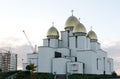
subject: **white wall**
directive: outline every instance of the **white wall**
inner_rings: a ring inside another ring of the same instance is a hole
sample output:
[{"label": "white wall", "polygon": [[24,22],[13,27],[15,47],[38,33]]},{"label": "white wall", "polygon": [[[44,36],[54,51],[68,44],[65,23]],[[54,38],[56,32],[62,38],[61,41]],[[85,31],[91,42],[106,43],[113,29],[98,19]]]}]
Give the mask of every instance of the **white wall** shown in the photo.
[{"label": "white wall", "polygon": [[75,40],[76,42],[75,37],[71,36],[70,38],[69,36],[69,48],[72,49],[76,48],[76,44]]},{"label": "white wall", "polygon": [[47,47],[41,47],[39,48],[38,49],[38,58],[39,56],[38,61],[38,68],[39,66],[38,72],[47,73],[51,73],[52,69],[51,71],[51,63],[53,56],[54,58],[54,54],[55,50],[53,48]]},{"label": "white wall", "polygon": [[59,46],[61,49],[62,45],[62,40],[59,40]]},{"label": "white wall", "polygon": [[58,39],[50,39],[50,47],[58,47]]},{"label": "white wall", "polygon": [[77,62],[67,62],[67,73],[72,74],[83,74],[83,63]]},{"label": "white wall", "polygon": [[43,46],[48,46],[48,39],[43,39]]},{"label": "white wall", "polygon": [[70,50],[67,48],[59,48],[54,51],[59,52],[62,54],[62,57],[69,56],[70,56]]},{"label": "white wall", "polygon": [[95,50],[101,49],[100,44],[101,43],[96,42],[92,42],[94,41],[90,42],[91,46],[91,49],[97,51]]},{"label": "white wall", "polygon": [[[27,54],[27,60],[29,64],[34,64],[34,66],[38,66],[38,57],[38,53],[29,53],[31,54]],[[36,72],[38,71],[38,67],[35,69],[35,73]]]},{"label": "white wall", "polygon": [[97,55],[96,57],[96,52],[90,51],[88,51],[76,50],[75,54],[76,53],[77,60],[84,63],[85,65],[84,73],[87,74],[97,74],[97,68],[96,65],[97,67],[96,62]]},{"label": "white wall", "polygon": [[86,36],[79,36],[78,35],[77,40],[78,45],[77,45],[79,49],[84,50],[86,49]]},{"label": "white wall", "polygon": [[61,31],[61,37],[62,43],[62,47],[68,47],[68,35],[67,31]]},{"label": "white wall", "polygon": [[71,60],[63,58],[53,58],[52,61],[52,67],[53,65],[52,70],[53,68],[52,73],[55,74],[53,73],[60,74],[66,74],[66,72],[67,62]]},{"label": "white wall", "polygon": [[90,39],[86,37],[86,49],[89,50],[90,50],[91,47],[90,43]]}]

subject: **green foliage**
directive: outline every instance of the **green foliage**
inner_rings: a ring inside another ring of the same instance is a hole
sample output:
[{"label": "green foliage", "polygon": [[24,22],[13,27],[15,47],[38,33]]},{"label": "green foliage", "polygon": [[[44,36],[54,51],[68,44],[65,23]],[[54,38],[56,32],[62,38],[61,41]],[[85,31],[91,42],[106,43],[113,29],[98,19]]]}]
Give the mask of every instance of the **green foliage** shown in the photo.
[{"label": "green foliage", "polygon": [[36,75],[36,78],[39,79],[53,79],[54,77],[54,75],[50,73],[40,73]]},{"label": "green foliage", "polygon": [[118,74],[114,71],[113,73],[112,71],[112,76],[116,77],[117,75]]},{"label": "green foliage", "polygon": [[34,64],[30,64],[26,66],[26,69],[30,71],[30,70],[35,71],[36,66]]},{"label": "green foliage", "polygon": [[112,78],[120,78],[120,77],[111,75],[98,75],[86,74],[85,75],[79,74],[71,74],[73,75],[69,75],[68,78],[69,79],[105,79],[109,78],[107,79]]}]

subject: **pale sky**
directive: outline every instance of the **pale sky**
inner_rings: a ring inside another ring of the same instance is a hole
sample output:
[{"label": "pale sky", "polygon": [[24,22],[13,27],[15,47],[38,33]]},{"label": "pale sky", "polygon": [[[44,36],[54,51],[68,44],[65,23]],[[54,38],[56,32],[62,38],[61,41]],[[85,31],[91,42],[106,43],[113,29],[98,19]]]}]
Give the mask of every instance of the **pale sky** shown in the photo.
[{"label": "pale sky", "polygon": [[25,37],[22,31],[25,30],[26,33],[30,40],[34,47],[35,44],[39,45],[37,46],[42,46],[42,39],[46,38],[46,34],[49,28],[52,26],[52,22],[54,22],[54,26],[57,28],[59,32],[63,30],[64,30],[64,26],[65,22],[70,15],[71,17],[71,12],[72,8],[74,11],[73,15],[79,18],[80,18],[80,22],[86,27],[88,33],[89,30],[92,25],[92,29],[97,33],[98,39],[101,44],[102,48],[108,51],[108,56],[112,57],[114,59],[115,65],[115,69],[117,73],[120,72],[120,46],[120,0],[0,0],[0,47],[9,47],[15,52],[13,53],[17,53],[19,58],[19,62],[18,67],[21,67],[21,62],[20,62],[22,58],[26,60],[25,54],[26,55],[29,51],[30,53],[30,48],[28,51],[29,46],[28,42]]}]

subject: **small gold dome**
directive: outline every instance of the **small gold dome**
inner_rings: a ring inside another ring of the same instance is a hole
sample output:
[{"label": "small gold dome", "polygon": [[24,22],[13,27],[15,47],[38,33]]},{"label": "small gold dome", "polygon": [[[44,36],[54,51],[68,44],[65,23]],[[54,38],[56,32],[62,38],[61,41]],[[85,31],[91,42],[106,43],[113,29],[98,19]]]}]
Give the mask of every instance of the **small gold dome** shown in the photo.
[{"label": "small gold dome", "polygon": [[78,33],[79,32],[83,33],[87,33],[86,29],[83,24],[79,22],[74,28],[73,31],[73,33]]},{"label": "small gold dome", "polygon": [[77,18],[76,17],[72,15],[73,16],[71,16],[67,19],[65,24],[65,28],[70,27],[75,27],[78,23],[79,22]]},{"label": "small gold dome", "polygon": [[91,30],[91,31],[88,32],[87,37],[94,40],[97,40],[97,36],[95,32]]},{"label": "small gold dome", "polygon": [[48,30],[47,35],[47,37],[52,36],[54,36],[59,37],[59,33],[57,29],[53,26]]}]

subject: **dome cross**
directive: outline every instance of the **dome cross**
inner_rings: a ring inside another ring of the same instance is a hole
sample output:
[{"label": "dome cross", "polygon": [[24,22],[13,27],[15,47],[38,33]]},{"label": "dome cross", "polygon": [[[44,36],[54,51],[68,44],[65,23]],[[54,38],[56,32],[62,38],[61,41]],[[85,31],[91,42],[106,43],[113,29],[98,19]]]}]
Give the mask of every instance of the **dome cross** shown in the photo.
[{"label": "dome cross", "polygon": [[90,28],[92,31],[92,26]]},{"label": "dome cross", "polygon": [[73,14],[74,10],[71,10],[72,15],[73,17]]},{"label": "dome cross", "polygon": [[54,26],[54,22],[52,22],[52,26]]}]

